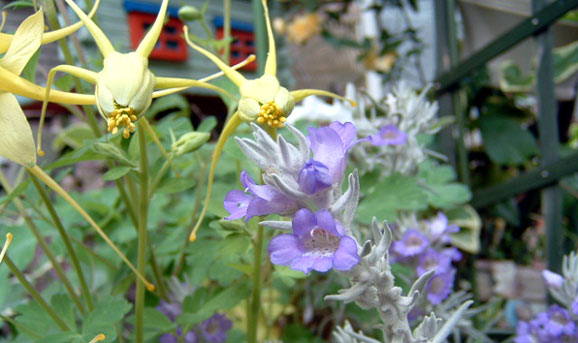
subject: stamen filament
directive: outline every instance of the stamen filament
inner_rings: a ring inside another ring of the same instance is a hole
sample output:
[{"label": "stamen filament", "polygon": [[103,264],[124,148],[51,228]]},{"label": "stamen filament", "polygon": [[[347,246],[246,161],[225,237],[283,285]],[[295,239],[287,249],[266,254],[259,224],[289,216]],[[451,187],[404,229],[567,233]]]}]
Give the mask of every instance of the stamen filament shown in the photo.
[{"label": "stamen filament", "polygon": [[6,241],[0,253],[0,264],[4,258],[5,254],[6,254],[7,250],[11,243],[13,238],[13,234],[11,233],[7,233],[6,237]]},{"label": "stamen filament", "polygon": [[99,334],[93,338],[89,343],[94,343],[98,342],[103,341],[107,338],[106,337],[104,334]]},{"label": "stamen filament", "polygon": [[82,215],[105,241],[127,265],[146,286],[149,291],[154,291],[155,287],[152,283],[148,282],[138,271],[128,259],[119,249],[90,216],[66,191],[38,166],[30,167],[25,168],[45,183],[49,187],[67,201],[78,213]]}]

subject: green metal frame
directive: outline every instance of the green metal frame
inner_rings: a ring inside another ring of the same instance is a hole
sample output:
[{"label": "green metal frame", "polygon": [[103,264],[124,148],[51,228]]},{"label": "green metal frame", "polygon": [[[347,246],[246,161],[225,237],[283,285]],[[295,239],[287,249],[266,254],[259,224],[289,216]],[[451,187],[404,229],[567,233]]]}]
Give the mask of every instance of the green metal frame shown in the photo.
[{"label": "green metal frame", "polygon": [[[444,113],[454,113],[456,117],[456,124],[453,132],[457,142],[451,144],[451,135],[447,135],[446,139],[442,144],[451,161],[456,161],[461,182],[469,183],[468,162],[463,140],[464,126],[464,116],[455,91],[459,89],[460,83],[467,80],[471,73],[502,53],[529,37],[534,37],[539,47],[537,80],[538,116],[538,126],[540,141],[541,167],[509,180],[501,184],[475,191],[472,204],[478,208],[487,206],[529,190],[542,189],[542,209],[547,235],[547,261],[549,270],[560,271],[563,253],[562,238],[562,195],[558,182],[562,177],[578,171],[578,153],[559,160],[559,146],[552,49],[550,26],[570,10],[578,7],[578,0],[558,0],[550,3],[546,0],[532,0],[532,8],[533,16],[525,20],[487,45],[479,51],[460,63],[456,62],[457,41],[455,37],[455,21],[454,14],[455,0],[437,0],[435,4],[437,22],[436,33],[438,43],[437,56],[438,71],[447,70],[438,76],[434,84],[440,98],[440,111]],[[457,151],[457,161],[452,155]]]}]

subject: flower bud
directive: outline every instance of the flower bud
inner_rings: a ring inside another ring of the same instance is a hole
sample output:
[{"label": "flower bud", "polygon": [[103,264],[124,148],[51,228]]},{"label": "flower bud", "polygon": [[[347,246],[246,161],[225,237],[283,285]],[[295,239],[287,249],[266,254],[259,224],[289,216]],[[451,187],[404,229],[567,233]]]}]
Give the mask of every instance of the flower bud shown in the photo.
[{"label": "flower bud", "polygon": [[199,20],[202,18],[203,14],[196,7],[192,6],[184,6],[179,9],[178,13],[179,19],[186,22],[189,21],[194,21]]},{"label": "flower bud", "polygon": [[190,132],[183,135],[175,142],[171,146],[171,153],[175,156],[180,156],[186,153],[194,151],[201,147],[204,143],[208,141],[210,137],[210,134],[206,132]]}]

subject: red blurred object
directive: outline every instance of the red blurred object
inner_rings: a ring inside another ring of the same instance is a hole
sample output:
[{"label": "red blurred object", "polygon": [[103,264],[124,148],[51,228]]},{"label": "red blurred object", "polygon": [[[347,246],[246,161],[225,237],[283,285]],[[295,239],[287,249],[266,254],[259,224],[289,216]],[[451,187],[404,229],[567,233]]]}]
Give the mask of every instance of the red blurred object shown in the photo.
[{"label": "red blurred object", "polygon": [[[230,50],[230,59],[229,64],[234,65],[239,63],[246,59],[250,54],[255,54],[255,50],[254,33],[251,31],[246,31],[242,30],[232,29],[231,32],[231,36],[235,39],[231,45]],[[255,61],[240,69],[248,71],[257,71],[257,62]],[[223,27],[217,27],[216,34],[217,39],[222,39],[224,36]]]},{"label": "red blurred object", "polygon": [[[183,37],[183,27],[184,23],[180,20],[175,18],[170,18],[164,26],[156,45],[149,58],[155,59],[173,61],[185,61],[188,57],[187,45]],[[130,31],[130,36],[132,48],[136,49],[147,31],[153,25],[157,15],[139,12],[128,12],[128,19]]]}]

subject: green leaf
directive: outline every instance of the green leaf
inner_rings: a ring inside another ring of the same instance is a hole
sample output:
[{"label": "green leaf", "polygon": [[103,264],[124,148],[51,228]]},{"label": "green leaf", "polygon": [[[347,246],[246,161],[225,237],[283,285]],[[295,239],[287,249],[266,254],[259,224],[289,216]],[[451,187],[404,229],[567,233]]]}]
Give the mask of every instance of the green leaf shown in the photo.
[{"label": "green leaf", "polygon": [[222,255],[223,256],[232,255],[237,256],[245,254],[251,245],[251,239],[245,234],[234,233],[227,236],[219,242],[218,248]]},{"label": "green leaf", "polygon": [[106,336],[108,341],[113,341],[117,338],[116,327],[115,329],[116,324],[120,322],[132,307],[132,306],[128,301],[123,298],[118,298],[108,297],[95,304],[95,308],[84,317],[82,332],[84,337],[87,342],[94,338],[97,335],[102,333]]},{"label": "green leaf", "polygon": [[277,265],[274,271],[274,277],[280,279],[283,283],[289,287],[293,287],[298,279],[302,279],[308,276],[300,271],[296,271],[287,266],[283,266]]},{"label": "green leaf", "polygon": [[191,188],[195,185],[196,181],[195,179],[188,177],[183,177],[179,178],[171,178],[167,179],[157,188],[156,193],[169,194],[181,192]]},{"label": "green leaf", "polygon": [[30,179],[26,179],[26,180],[18,184],[18,186],[9,194],[0,201],[0,205],[11,202],[13,199],[19,196],[25,192],[31,182]]},{"label": "green leaf", "polygon": [[198,127],[196,131],[201,132],[211,132],[217,125],[217,120],[215,116],[209,116],[202,121]]},{"label": "green leaf", "polygon": [[54,81],[54,85],[60,90],[69,92],[73,87],[75,83],[73,76],[69,74],[65,74],[61,76],[61,77]]},{"label": "green leaf", "polygon": [[190,106],[188,101],[183,95],[179,94],[174,94],[156,99],[149,108],[146,113],[146,117],[149,119],[153,118],[161,112],[165,112],[171,110],[175,110],[179,116],[188,117],[190,116]]},{"label": "green leaf", "polygon": [[132,167],[126,166],[120,166],[118,167],[114,167],[106,172],[103,176],[103,180],[107,181],[111,181],[116,180],[122,177],[128,173],[132,170]]},{"label": "green leaf", "polygon": [[106,158],[110,158],[119,162],[125,164],[129,166],[136,167],[136,164],[132,161],[128,159],[124,152],[117,147],[117,146],[110,142],[101,142],[98,141],[89,146],[89,148],[92,151]]},{"label": "green leaf", "polygon": [[83,123],[79,124],[75,124],[71,125],[60,131],[55,139],[52,144],[53,149],[58,151],[62,149],[68,145],[74,149],[78,149],[84,146],[84,141],[88,139],[92,139],[96,138],[93,132],[87,124]]},{"label": "green leaf", "polygon": [[454,207],[457,205],[465,203],[471,200],[471,193],[468,187],[464,185],[456,183],[447,183],[449,184],[432,185],[428,193],[428,197],[430,205],[436,208],[445,209]]},{"label": "green leaf", "polygon": [[531,91],[536,81],[535,73],[527,75],[523,75],[520,67],[511,60],[507,60],[502,63],[500,67],[499,82],[500,88],[505,92],[526,92]]},{"label": "green leaf", "polygon": [[65,294],[55,294],[51,299],[51,304],[53,308],[59,316],[67,325],[70,329],[76,330],[75,314],[74,311],[72,300],[69,295]]},{"label": "green leaf", "polygon": [[29,81],[35,83],[36,81],[36,71],[40,54],[40,50],[37,50],[32,56],[26,65],[22,72],[22,76]]},{"label": "green leaf", "polygon": [[469,205],[459,207],[445,212],[447,216],[450,224],[456,225],[460,227],[460,231],[451,235],[452,244],[461,249],[470,253],[477,254],[480,248],[480,236],[482,224],[479,216],[475,209]]},{"label": "green leaf", "polygon": [[577,72],[578,72],[578,39],[570,44],[554,49],[553,48],[554,62],[555,82],[558,83],[562,82],[566,80]]},{"label": "green leaf", "polygon": [[428,198],[424,189],[419,185],[414,177],[404,175],[397,173],[386,177],[371,188],[369,193],[362,200],[358,208],[357,217],[360,222],[369,224],[374,216],[379,220],[387,220],[392,221],[397,218],[397,211],[402,210],[422,210],[427,208]]},{"label": "green leaf", "polygon": [[484,147],[490,158],[495,163],[507,165],[519,165],[524,163],[536,154],[537,150],[536,140],[531,133],[514,120],[490,115],[480,117],[480,125]]}]

